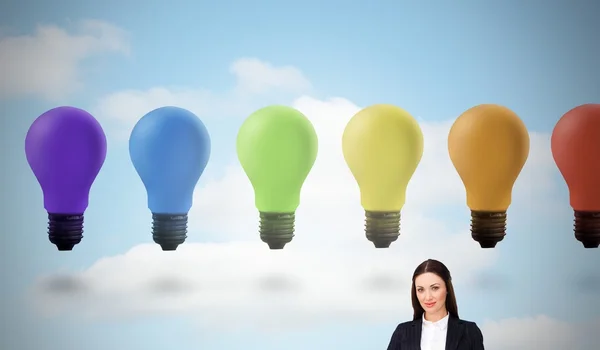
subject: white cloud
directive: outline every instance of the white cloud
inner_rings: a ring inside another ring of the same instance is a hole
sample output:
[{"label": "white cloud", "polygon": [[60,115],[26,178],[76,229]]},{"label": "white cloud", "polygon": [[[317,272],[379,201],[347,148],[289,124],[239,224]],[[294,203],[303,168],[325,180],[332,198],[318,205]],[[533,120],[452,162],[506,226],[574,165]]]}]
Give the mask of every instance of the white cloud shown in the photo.
[{"label": "white cloud", "polygon": [[101,98],[96,107],[97,115],[108,119],[136,121],[149,111],[156,108],[167,105],[174,105],[189,109],[195,113],[202,114],[205,112],[207,103],[214,97],[210,91],[199,89],[169,89],[162,87],[155,87],[144,91],[136,90],[130,90],[120,91]]},{"label": "white cloud", "polygon": [[301,71],[292,66],[287,66],[275,67],[269,63],[263,62],[255,58],[243,58],[234,62],[230,68],[230,72],[236,76],[238,80],[238,84],[237,89],[244,93],[263,93],[273,89],[292,89],[296,92],[302,92],[311,88],[311,84]]},{"label": "white cloud", "polygon": [[133,126],[143,115],[156,108],[173,105],[185,108],[201,117],[214,120],[234,116],[247,115],[257,108],[263,106],[263,99],[267,94],[270,101],[278,98],[286,100],[288,96],[308,91],[312,88],[306,77],[296,68],[289,66],[278,66],[253,58],[241,58],[232,63],[230,67],[230,73],[235,77],[235,83],[232,89],[224,94],[215,94],[205,88],[175,87],[154,87],[144,90],[124,90],[102,97],[91,110],[95,116],[117,126],[112,132],[117,131],[119,138],[128,137]]},{"label": "white cloud", "polygon": [[597,347],[600,337],[597,331],[600,327],[600,320],[579,324],[575,324],[564,322],[541,315],[536,317],[504,319],[496,322],[490,321],[484,323],[482,329],[485,340],[486,349],[493,350],[520,350],[525,349],[562,350],[566,349],[575,350],[589,350]]},{"label": "white cloud", "polygon": [[[467,235],[448,235],[439,241],[440,247],[425,251],[411,250],[420,240],[406,239],[404,248],[385,251],[375,249],[367,242],[363,242],[362,249],[339,249],[353,244],[341,241],[336,249],[307,249],[299,245],[291,245],[280,251],[271,251],[260,241],[211,244],[188,243],[180,247],[176,254],[165,254],[153,244],[139,245],[123,255],[102,259],[85,271],[64,277],[51,276],[37,284],[35,301],[44,313],[72,312],[94,318],[106,318],[140,316],[151,314],[175,314],[202,315],[211,321],[209,327],[255,327],[262,330],[276,326],[284,328],[315,324],[320,321],[340,322],[346,320],[396,321],[399,313],[408,315],[409,281],[412,270],[421,261],[430,257],[441,259],[454,271],[459,282],[474,271],[489,266],[494,256],[475,248]],[[437,228],[430,224],[422,229]],[[312,238],[313,243],[318,243],[318,238]],[[469,260],[459,259],[468,255]]]},{"label": "white cloud", "polygon": [[36,95],[53,100],[62,98],[68,94],[75,91],[81,87],[80,74],[80,65],[83,60],[92,56],[104,53],[110,53],[129,54],[129,45],[127,35],[123,30],[111,24],[95,20],[88,20],[77,23],[76,31],[70,32],[65,29],[52,25],[39,25],[33,35],[6,36],[0,37],[0,97],[7,97],[21,95]]}]

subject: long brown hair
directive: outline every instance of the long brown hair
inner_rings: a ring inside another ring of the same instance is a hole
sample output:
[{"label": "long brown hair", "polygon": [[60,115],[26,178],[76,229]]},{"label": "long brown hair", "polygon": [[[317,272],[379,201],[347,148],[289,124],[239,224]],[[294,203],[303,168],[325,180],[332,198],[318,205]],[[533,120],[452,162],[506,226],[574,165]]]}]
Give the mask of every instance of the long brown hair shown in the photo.
[{"label": "long brown hair", "polygon": [[451,317],[459,318],[458,309],[450,272],[446,266],[442,262],[432,259],[428,259],[419,265],[415,270],[412,279],[411,294],[412,304],[414,312],[413,316],[413,320],[417,320],[421,319],[425,311],[420,304],[416,294],[416,290],[415,281],[417,277],[425,273],[433,273],[442,279],[445,283],[447,292],[446,301],[446,309]]}]

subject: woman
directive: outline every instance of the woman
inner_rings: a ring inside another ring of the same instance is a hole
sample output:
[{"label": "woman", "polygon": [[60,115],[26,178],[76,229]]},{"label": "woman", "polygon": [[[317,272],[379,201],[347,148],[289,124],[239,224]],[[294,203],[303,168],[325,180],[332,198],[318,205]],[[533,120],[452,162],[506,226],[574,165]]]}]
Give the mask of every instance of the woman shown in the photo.
[{"label": "woman", "polygon": [[387,350],[484,350],[483,337],[479,327],[473,322],[466,321],[459,318],[457,304],[449,270],[444,264],[436,260],[429,259],[420,264],[416,269],[412,277],[411,296],[414,313],[412,321],[399,324],[393,334]]}]

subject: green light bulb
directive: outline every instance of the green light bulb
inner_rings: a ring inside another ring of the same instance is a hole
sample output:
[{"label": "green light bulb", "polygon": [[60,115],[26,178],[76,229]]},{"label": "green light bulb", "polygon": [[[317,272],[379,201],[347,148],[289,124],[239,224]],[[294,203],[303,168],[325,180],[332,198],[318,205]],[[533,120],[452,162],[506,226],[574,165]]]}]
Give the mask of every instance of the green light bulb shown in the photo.
[{"label": "green light bulb", "polygon": [[260,236],[262,241],[268,244],[270,249],[281,249],[294,238],[295,212],[299,205],[301,189],[315,162],[318,150],[318,140],[313,125],[303,114],[293,108],[282,106],[269,106],[256,111],[247,118],[240,128],[237,138],[237,153],[239,161],[254,189],[255,195],[255,205],[260,214]]}]

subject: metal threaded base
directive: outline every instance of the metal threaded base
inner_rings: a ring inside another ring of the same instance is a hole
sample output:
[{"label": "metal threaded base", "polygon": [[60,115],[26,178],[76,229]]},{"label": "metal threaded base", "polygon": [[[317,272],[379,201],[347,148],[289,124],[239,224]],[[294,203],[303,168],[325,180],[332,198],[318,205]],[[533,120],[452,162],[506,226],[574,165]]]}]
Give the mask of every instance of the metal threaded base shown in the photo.
[{"label": "metal threaded base", "polygon": [[471,211],[471,230],[472,238],[480,244],[481,248],[487,249],[496,247],[497,243],[503,240],[506,234],[506,221],[507,217],[506,212]]},{"label": "metal threaded base", "polygon": [[396,241],[400,234],[400,222],[401,216],[400,212],[385,212],[365,211],[365,228],[366,238],[373,243],[376,248],[389,248],[392,242]]},{"label": "metal threaded base", "polygon": [[180,244],[184,243],[187,237],[187,230],[188,214],[160,214],[152,213],[153,222],[152,229],[153,238],[154,242],[160,245],[163,251],[175,251]]},{"label": "metal threaded base", "polygon": [[583,244],[585,248],[598,248],[600,245],[600,212],[594,212],[574,211],[575,220],[574,227],[575,238]]},{"label": "metal threaded base", "polygon": [[272,213],[260,212],[260,239],[267,244],[271,250],[278,250],[283,249],[286,244],[292,241],[294,236],[295,222],[295,213]]},{"label": "metal threaded base", "polygon": [[75,245],[81,242],[83,235],[83,230],[84,218],[83,214],[58,214],[48,213],[48,233],[50,242],[57,246],[59,251],[72,251]]}]

